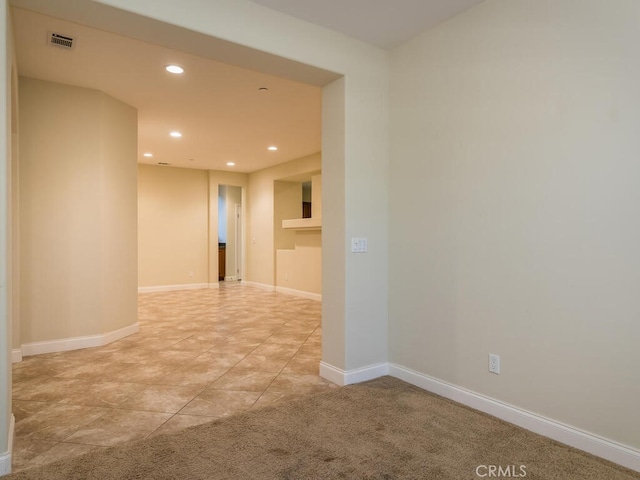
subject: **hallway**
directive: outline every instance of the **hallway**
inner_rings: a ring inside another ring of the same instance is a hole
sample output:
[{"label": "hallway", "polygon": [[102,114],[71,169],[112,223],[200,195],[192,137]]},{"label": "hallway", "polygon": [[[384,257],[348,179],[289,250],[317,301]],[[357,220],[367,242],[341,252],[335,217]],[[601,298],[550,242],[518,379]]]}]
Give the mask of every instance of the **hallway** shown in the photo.
[{"label": "hallway", "polygon": [[288,295],[270,292],[237,283],[221,283],[218,289],[139,294],[139,313],[140,332],[103,347],[28,357],[13,366],[13,411],[16,418],[13,471],[115,445],[120,445],[162,433],[168,433],[253,408],[337,387],[317,376],[321,352],[321,303]]}]

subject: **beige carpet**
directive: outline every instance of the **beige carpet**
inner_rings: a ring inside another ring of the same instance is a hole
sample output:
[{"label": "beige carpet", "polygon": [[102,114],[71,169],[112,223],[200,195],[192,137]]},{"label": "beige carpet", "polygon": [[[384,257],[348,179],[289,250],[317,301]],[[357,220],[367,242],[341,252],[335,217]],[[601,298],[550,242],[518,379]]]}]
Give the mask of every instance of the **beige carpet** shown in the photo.
[{"label": "beige carpet", "polygon": [[490,468],[502,468],[503,478],[582,480],[640,479],[640,474],[628,470],[423,391],[393,378],[384,378],[194,427],[172,435],[159,436],[123,447],[117,447],[21,472],[7,477],[11,479],[305,479],[411,479],[458,480],[489,478]]}]

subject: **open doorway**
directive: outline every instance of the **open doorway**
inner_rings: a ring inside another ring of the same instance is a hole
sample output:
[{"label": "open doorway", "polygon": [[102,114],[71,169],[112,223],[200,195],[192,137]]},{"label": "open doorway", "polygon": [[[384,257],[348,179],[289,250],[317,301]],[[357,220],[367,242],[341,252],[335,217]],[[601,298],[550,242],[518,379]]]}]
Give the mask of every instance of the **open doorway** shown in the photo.
[{"label": "open doorway", "polygon": [[218,281],[242,281],[243,252],[242,229],[243,218],[242,213],[242,186],[218,185]]},{"label": "open doorway", "polygon": [[[317,374],[317,370],[320,357],[320,347],[321,333],[320,328],[310,322],[308,313],[312,313],[319,318],[322,306],[319,302],[306,304],[307,308],[304,309],[306,314],[305,316],[295,315],[296,321],[304,322],[304,325],[295,325],[286,312],[282,312],[283,305],[277,305],[278,310],[286,323],[279,326],[272,323],[265,322],[269,330],[265,329],[265,325],[260,324],[256,321],[256,326],[260,328],[259,334],[272,337],[277,333],[282,334],[279,339],[282,343],[283,347],[278,347],[274,358],[279,359],[284,354],[281,350],[290,350],[298,356],[297,360],[292,358],[292,362],[289,364],[291,373],[289,375],[310,377],[314,376],[310,374]],[[154,150],[156,157],[151,157],[155,163],[161,165],[149,165],[148,167],[157,171],[170,172],[181,170],[190,175],[193,174],[195,180],[201,188],[197,192],[207,196],[207,203],[200,202],[197,209],[188,209],[189,213],[200,213],[206,210],[206,216],[202,215],[198,217],[205,220],[201,223],[209,229],[210,224],[208,219],[212,218],[207,214],[212,213],[207,209],[212,205],[209,201],[211,194],[215,195],[215,189],[213,192],[209,189],[213,182],[217,182],[217,178],[212,180],[211,174],[198,173],[192,166],[199,165],[200,158],[196,155],[182,156],[177,155],[173,155],[168,163],[182,161],[196,163],[188,163],[184,165],[171,164],[175,167],[181,166],[186,168],[181,169],[175,168],[166,168],[167,166],[160,155],[171,152],[170,148],[159,148]],[[244,278],[254,280],[256,284],[262,282],[262,277],[255,275],[251,266],[262,260],[262,257],[256,255],[251,245],[250,256],[245,258],[254,262],[250,265],[244,266],[249,262],[245,262],[243,258],[242,225],[242,217],[243,211],[247,212],[247,218],[256,217],[255,212],[249,210],[251,206],[241,201],[235,209],[235,213],[237,221],[235,230],[236,234],[236,249],[233,258],[235,258],[237,263],[235,268],[236,272],[236,281],[243,277],[243,269],[245,268],[249,275]],[[213,280],[208,269],[203,273],[204,277],[200,281],[199,271],[190,265],[178,264],[175,269],[176,271],[176,277],[165,277],[159,278],[161,275],[165,275],[167,271],[158,272],[158,280],[151,283],[158,288],[175,289],[175,287],[180,287],[186,284],[194,283],[197,285],[202,285],[204,281],[209,279]],[[211,306],[205,302],[197,302],[181,305],[181,307],[186,309],[184,316],[180,316],[180,312],[173,312],[173,318],[195,318],[200,316],[194,315],[194,311],[189,309],[193,308],[193,304],[205,305],[208,309]],[[175,362],[179,364],[179,370],[187,375],[194,375],[199,372],[191,372],[188,366],[181,356],[184,351],[176,347],[177,354],[172,352],[168,353],[176,358],[181,357],[181,358]],[[213,245],[215,249],[215,237],[206,236],[206,231],[204,235],[189,234],[193,238],[205,238],[208,240],[205,251],[205,254],[210,256],[211,252],[211,244],[210,240],[213,240]],[[170,211],[175,212],[176,203],[173,201],[167,203],[164,209],[158,209],[158,213],[163,215]],[[255,228],[253,224],[248,223],[246,230],[248,238],[251,238],[252,245],[256,244],[254,237],[255,233]],[[144,363],[135,360],[133,356],[124,359],[125,363],[137,365],[141,371],[146,368]],[[171,261],[175,259],[175,252],[179,250],[174,245],[168,254],[163,255],[164,259]],[[173,200],[177,189],[175,184],[166,190],[168,193],[167,198]],[[242,331],[238,330],[237,334],[247,335],[252,333],[245,330],[246,325],[241,323],[237,323],[242,327]],[[247,185],[247,191],[251,196],[252,201],[255,202],[256,198],[253,191]],[[141,381],[147,381],[145,376],[150,372],[139,371]],[[333,129],[340,129],[340,122],[329,122]],[[230,230],[227,225],[227,236],[225,239],[225,247],[230,244],[229,236]],[[174,295],[184,295],[184,298],[192,298],[188,296],[195,292],[180,292]],[[264,349],[266,355],[275,348],[271,345],[266,345]],[[184,338],[185,345],[192,347],[193,339]],[[298,301],[291,304],[291,308],[296,309],[300,309],[300,303]],[[295,340],[302,343],[302,346],[294,345],[287,343]],[[201,294],[211,293],[202,288],[195,293]],[[241,291],[245,288],[233,288],[234,296],[236,300],[236,292]],[[202,340],[199,347],[206,348],[209,346],[204,343],[208,340]],[[139,352],[134,352],[133,349],[127,348],[127,352],[135,356]],[[225,248],[225,265],[227,258],[231,258],[231,253],[227,252]],[[341,203],[342,197],[338,196],[333,203]],[[83,361],[79,368],[83,368],[87,364],[92,362]],[[273,249],[268,241],[263,243],[269,247],[271,254]],[[192,380],[184,378],[178,381],[186,383]],[[213,130],[210,123],[205,123],[209,131]],[[214,336],[219,334],[219,332],[204,332]],[[262,248],[259,237],[256,249]],[[308,385],[308,389],[316,389],[317,385]],[[276,327],[283,331],[280,332],[270,330]],[[329,158],[337,158],[339,162],[342,157],[338,155]],[[232,355],[238,355],[245,352],[233,352]],[[166,348],[162,347],[162,353],[167,354]],[[184,325],[180,325],[181,326],[174,329],[180,331]],[[149,347],[149,342],[139,344]],[[258,356],[263,351],[258,351],[253,354]],[[224,278],[232,276],[225,272]],[[249,358],[245,364],[252,365]],[[195,190],[185,189],[190,192],[195,194]],[[164,307],[157,310],[167,312]],[[230,178],[225,176],[225,181],[229,182]],[[257,315],[256,320],[264,320]],[[248,294],[254,291],[246,289]],[[166,373],[163,366],[163,378]],[[215,337],[211,342],[218,342]],[[200,262],[195,265],[202,265],[204,262]],[[317,82],[323,85],[327,82]],[[129,376],[126,380],[133,380]],[[317,379],[310,379],[317,383]],[[179,229],[174,227],[173,232]],[[246,318],[239,319],[244,322]],[[288,382],[294,385],[294,381]],[[237,312],[242,309],[236,308]],[[131,344],[126,343],[128,348]],[[227,215],[227,222],[229,219],[229,215]],[[202,318],[205,315],[203,310]],[[180,160],[183,156],[185,160]],[[308,332],[308,337],[304,338]],[[288,374],[283,372],[283,376]],[[167,387],[172,387],[175,385],[170,385]],[[286,383],[283,379],[282,384]],[[270,298],[274,295],[268,295]],[[255,301],[252,307],[255,307]],[[272,307],[268,310],[274,310]],[[275,346],[279,344],[274,342]],[[157,262],[155,265],[160,266]],[[152,371],[150,374],[155,375]],[[202,101],[202,97],[198,100]],[[337,115],[339,119],[341,115]],[[67,370],[66,374],[70,374]],[[339,98],[342,98],[342,93]],[[185,131],[190,133],[190,130]],[[264,304],[261,308],[264,309]],[[291,317],[295,316],[292,313]],[[253,352],[253,347],[250,352]],[[341,231],[335,230],[339,233]],[[265,310],[259,311],[261,313]],[[209,314],[208,310],[206,313]]]}]

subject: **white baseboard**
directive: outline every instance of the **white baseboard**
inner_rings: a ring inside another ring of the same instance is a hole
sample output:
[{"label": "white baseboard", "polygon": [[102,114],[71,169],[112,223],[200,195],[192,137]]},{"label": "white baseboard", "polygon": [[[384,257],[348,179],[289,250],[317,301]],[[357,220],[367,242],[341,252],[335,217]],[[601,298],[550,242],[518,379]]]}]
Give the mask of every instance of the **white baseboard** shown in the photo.
[{"label": "white baseboard", "polygon": [[12,353],[11,357],[12,359],[12,363],[18,363],[22,361],[23,353],[22,355],[22,350],[23,349],[20,348],[16,349],[12,349]]},{"label": "white baseboard", "polygon": [[21,349],[24,356],[58,352],[101,346],[111,343],[117,340],[138,332],[140,324],[136,323],[120,329],[102,334],[70,338],[23,344]]},{"label": "white baseboard", "polygon": [[280,286],[276,286],[275,289],[276,292],[287,294],[312,300],[318,301],[322,301],[322,295],[314,293],[298,290],[292,289],[285,287]]},{"label": "white baseboard", "polygon": [[13,413],[12,413],[10,418],[10,422],[8,436],[8,450],[10,454],[12,454],[15,432],[15,417]]},{"label": "white baseboard", "polygon": [[237,281],[237,277],[235,276],[225,276],[224,279],[225,282]]},{"label": "white baseboard", "polygon": [[426,390],[488,414],[575,448],[582,450],[633,470],[640,471],[640,451],[611,441],[598,436],[547,418],[450,384],[395,364],[388,364],[388,374]]},{"label": "white baseboard", "polygon": [[150,286],[138,287],[138,293],[145,293],[164,292],[173,291],[190,290],[205,289],[209,288],[213,284],[205,283],[199,283],[195,284],[186,284],[172,285]]},{"label": "white baseboard", "polygon": [[12,459],[13,443],[15,427],[15,418],[13,414],[11,414],[7,441],[8,447],[8,451],[1,455],[0,456],[0,476],[6,475],[11,473],[12,469]]},{"label": "white baseboard", "polygon": [[240,282],[244,285],[259,288],[263,290],[282,293],[318,301],[322,301],[322,295],[288,288],[285,287],[269,285],[250,281],[244,281]]},{"label": "white baseboard", "polygon": [[1,455],[0,456],[0,476],[2,476],[10,474],[11,472],[12,457],[11,452],[8,451]]},{"label": "white baseboard", "polygon": [[178,291],[187,290],[210,289],[215,289],[219,288],[219,281],[214,283],[190,284],[171,285],[155,286],[138,287],[138,293],[152,293],[159,292]]},{"label": "white baseboard", "polygon": [[242,280],[241,283],[242,285],[249,286],[272,292],[275,291],[275,287],[272,285],[264,284],[256,282]]},{"label": "white baseboard", "polygon": [[320,365],[320,376],[333,383],[341,386],[358,383],[365,381],[374,379],[388,374],[389,365],[387,363],[383,363],[346,371],[331,365],[321,360]]}]

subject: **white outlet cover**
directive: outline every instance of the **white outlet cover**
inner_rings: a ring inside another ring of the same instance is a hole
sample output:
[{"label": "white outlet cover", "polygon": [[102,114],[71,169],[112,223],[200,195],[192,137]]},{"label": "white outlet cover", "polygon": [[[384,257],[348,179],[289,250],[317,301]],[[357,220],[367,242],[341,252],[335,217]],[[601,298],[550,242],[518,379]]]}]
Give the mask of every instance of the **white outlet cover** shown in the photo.
[{"label": "white outlet cover", "polygon": [[500,374],[500,356],[495,354],[489,354],[489,371],[492,373],[496,374]]}]

